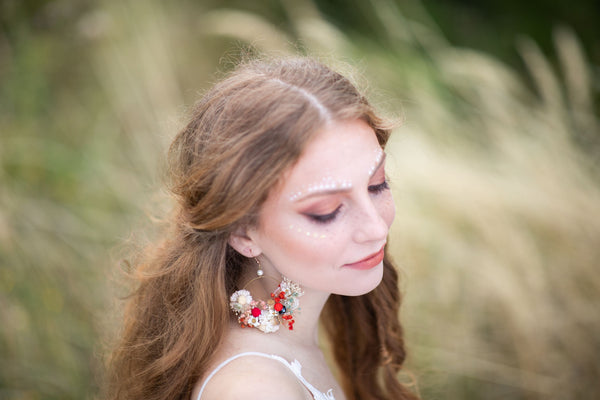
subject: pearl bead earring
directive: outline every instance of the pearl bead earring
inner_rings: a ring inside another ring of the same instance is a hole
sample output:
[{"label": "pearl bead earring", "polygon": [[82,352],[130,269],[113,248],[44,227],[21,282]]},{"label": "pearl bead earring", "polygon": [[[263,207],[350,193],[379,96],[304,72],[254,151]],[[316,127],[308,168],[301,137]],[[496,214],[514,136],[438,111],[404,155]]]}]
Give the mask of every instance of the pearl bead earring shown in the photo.
[{"label": "pearl bead earring", "polygon": [[261,267],[260,261],[255,257],[256,258],[254,258],[258,266],[257,272],[256,272],[258,277],[262,277],[264,274],[264,272]]}]

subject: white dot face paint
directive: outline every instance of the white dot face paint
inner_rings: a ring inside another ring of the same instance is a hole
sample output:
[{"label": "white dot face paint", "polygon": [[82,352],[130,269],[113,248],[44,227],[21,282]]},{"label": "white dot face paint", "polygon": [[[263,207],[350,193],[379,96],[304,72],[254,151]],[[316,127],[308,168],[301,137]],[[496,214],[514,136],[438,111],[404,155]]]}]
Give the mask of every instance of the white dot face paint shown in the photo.
[{"label": "white dot face paint", "polygon": [[296,164],[284,177],[282,185],[271,193],[261,208],[257,227],[247,233],[261,251],[261,262],[266,275],[275,276],[279,273],[302,285],[305,289],[347,295],[358,295],[366,293],[379,285],[383,272],[383,265],[380,259],[395,212],[393,200],[385,178],[385,157],[374,131],[363,120],[331,122],[315,135]]},{"label": "white dot face paint", "polygon": [[[292,202],[299,200],[305,196],[309,196],[315,194],[349,190],[353,187],[352,182],[348,179],[335,179],[330,175],[326,175],[318,182],[310,184],[294,192],[289,196],[289,200]],[[369,168],[367,173],[367,177],[371,177],[379,166],[382,161],[384,154],[383,150],[379,146],[372,152],[375,154],[373,162]],[[318,239],[323,239],[327,238],[327,235],[321,233],[308,231],[296,226],[292,224],[290,226],[290,230],[307,237]]]},{"label": "white dot face paint", "polygon": [[375,160],[372,165],[369,169],[368,172],[368,176],[371,177],[374,173],[379,165],[383,157],[384,153],[382,149],[380,148],[379,148],[375,150],[376,156],[375,155]]},{"label": "white dot face paint", "polygon": [[317,232],[312,232],[305,230],[301,227],[297,227],[293,224],[290,224],[288,228],[292,232],[298,233],[300,235],[315,239],[324,239],[328,237],[325,234]]},{"label": "white dot face paint", "polygon": [[322,192],[327,191],[335,191],[339,189],[352,189],[352,182],[349,180],[339,179],[335,179],[330,176],[325,176],[318,182],[310,184],[294,192],[289,196],[289,200],[293,202],[301,198],[306,195],[310,195],[314,193]]},{"label": "white dot face paint", "polygon": [[[338,190],[348,190],[353,188],[352,181],[348,179],[335,179],[328,175],[327,175],[318,182],[310,184],[295,191],[289,195],[289,200],[293,202],[306,196],[323,192],[334,192]],[[381,148],[377,147],[373,152],[375,153],[374,160],[367,172],[367,176],[371,177],[380,165],[385,154]]]}]

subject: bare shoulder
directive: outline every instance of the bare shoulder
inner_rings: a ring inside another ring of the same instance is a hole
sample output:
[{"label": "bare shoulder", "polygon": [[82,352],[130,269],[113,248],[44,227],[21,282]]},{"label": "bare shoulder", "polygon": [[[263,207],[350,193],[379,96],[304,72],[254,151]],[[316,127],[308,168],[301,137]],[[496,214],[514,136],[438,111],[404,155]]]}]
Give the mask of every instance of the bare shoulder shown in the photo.
[{"label": "bare shoulder", "polygon": [[[290,369],[275,359],[251,355],[246,355],[230,362],[217,372],[207,383],[202,394],[201,400],[223,400],[243,398],[249,400],[271,398],[281,398],[293,400],[305,400],[312,399],[311,395]],[[202,382],[199,382],[194,389],[192,400],[197,400]]]}]

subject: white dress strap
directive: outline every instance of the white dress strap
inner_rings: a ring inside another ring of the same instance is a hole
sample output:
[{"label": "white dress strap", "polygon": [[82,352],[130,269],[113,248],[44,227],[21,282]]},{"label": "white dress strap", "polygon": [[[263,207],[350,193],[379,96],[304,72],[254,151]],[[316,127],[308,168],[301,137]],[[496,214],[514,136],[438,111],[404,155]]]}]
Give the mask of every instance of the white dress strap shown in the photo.
[{"label": "white dress strap", "polygon": [[280,356],[257,352],[243,352],[245,353],[240,353],[227,359],[214,369],[208,376],[204,382],[200,390],[196,400],[200,400],[203,392],[207,384],[213,376],[229,363],[243,356],[258,356],[275,360],[283,364],[291,370],[305,387],[311,392],[315,400],[335,400],[332,389],[331,389],[326,393],[322,393],[307,381],[301,374],[301,364],[296,360],[290,363]]}]

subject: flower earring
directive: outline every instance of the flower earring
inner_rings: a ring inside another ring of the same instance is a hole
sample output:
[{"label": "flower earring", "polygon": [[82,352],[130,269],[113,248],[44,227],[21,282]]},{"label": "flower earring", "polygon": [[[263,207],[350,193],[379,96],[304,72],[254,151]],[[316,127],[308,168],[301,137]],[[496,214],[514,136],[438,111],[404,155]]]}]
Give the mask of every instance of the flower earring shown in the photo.
[{"label": "flower earring", "polygon": [[[284,277],[282,281],[278,286],[271,294],[271,299],[266,301],[259,299],[255,300],[247,289],[237,290],[230,298],[230,307],[238,317],[238,321],[242,327],[254,327],[266,333],[276,332],[279,328],[281,323],[287,325],[289,330],[293,330],[294,323],[293,312],[299,309],[299,303],[298,298],[304,294],[299,285]],[[258,266],[257,273],[257,277],[251,280],[248,284],[263,277],[264,273],[261,267],[259,260],[255,258]]]}]

